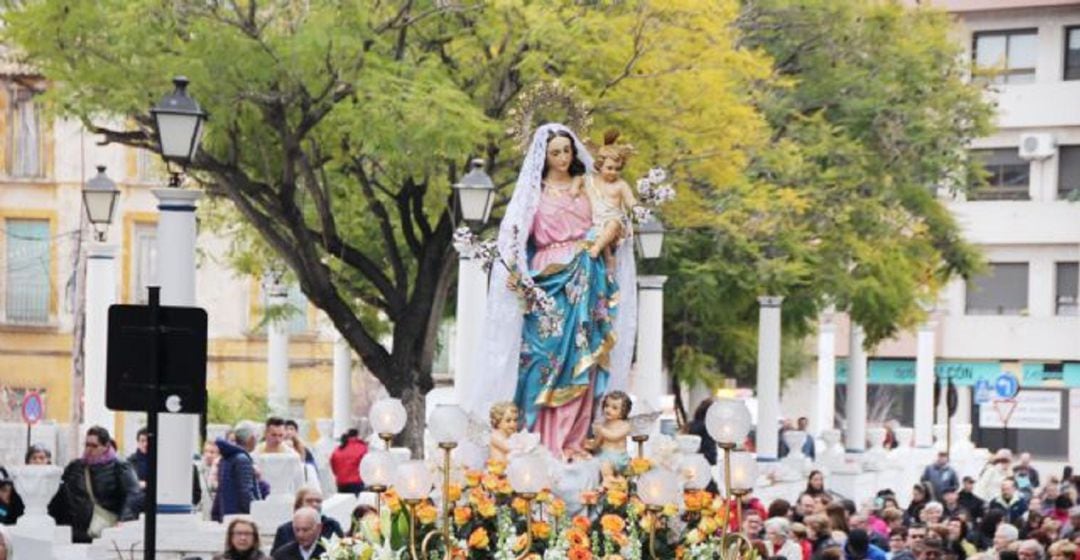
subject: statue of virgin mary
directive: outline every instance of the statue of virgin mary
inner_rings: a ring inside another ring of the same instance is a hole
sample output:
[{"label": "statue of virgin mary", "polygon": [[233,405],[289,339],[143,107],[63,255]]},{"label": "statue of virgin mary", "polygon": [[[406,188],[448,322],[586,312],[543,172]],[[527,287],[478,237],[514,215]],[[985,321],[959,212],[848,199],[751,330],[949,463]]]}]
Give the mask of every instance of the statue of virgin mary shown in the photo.
[{"label": "statue of virgin mary", "polygon": [[[505,267],[493,267],[489,285],[484,337],[478,352],[474,382],[463,391],[463,406],[477,417],[484,417],[492,403],[512,400],[518,406],[525,428],[540,434],[542,442],[555,457],[571,459],[580,455],[592,424],[599,398],[607,391],[626,388],[634,342],[636,306],[636,275],[631,242],[625,241],[616,247],[616,271],[608,271],[596,238],[589,193],[592,188],[593,159],[580,139],[562,124],[544,124],[534,133],[496,240],[503,259],[515,270],[514,281]],[[527,310],[513,283],[525,277],[545,293],[554,310]]]}]

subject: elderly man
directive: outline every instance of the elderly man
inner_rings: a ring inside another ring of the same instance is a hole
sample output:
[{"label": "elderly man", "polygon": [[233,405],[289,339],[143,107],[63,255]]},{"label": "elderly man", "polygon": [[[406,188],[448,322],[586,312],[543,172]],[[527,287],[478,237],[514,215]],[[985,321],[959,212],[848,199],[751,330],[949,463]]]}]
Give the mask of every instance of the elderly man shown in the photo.
[{"label": "elderly man", "polygon": [[1017,552],[1019,560],[1043,560],[1044,556],[1044,550],[1041,544],[1037,541],[1033,539],[1029,539],[1020,542]]},{"label": "elderly man", "polygon": [[765,536],[765,544],[771,556],[782,556],[789,560],[811,560],[803,557],[802,550],[797,540],[792,539],[789,522],[786,518],[778,517],[767,519],[764,524]]},{"label": "elderly man", "polygon": [[274,551],[272,555],[272,560],[309,560],[318,559],[325,551],[319,543],[322,529],[319,512],[309,507],[301,507],[294,512],[292,523],[296,540]]},{"label": "elderly man", "polygon": [[1061,532],[1061,539],[1071,540],[1075,536],[1080,534],[1080,506],[1075,506],[1069,509],[1069,522],[1062,527]]},{"label": "elderly man", "polygon": [[919,515],[921,521],[928,526],[938,524],[942,519],[944,511],[943,505],[939,502],[935,501],[931,501],[924,506]]},{"label": "elderly man", "polygon": [[[297,492],[294,503],[294,512],[305,507],[313,509],[320,513],[321,532],[320,536],[328,539],[335,535],[339,537],[343,536],[343,530],[339,523],[334,519],[321,514],[323,495],[318,488],[308,486],[302,488]],[[296,540],[294,527],[292,521],[279,525],[270,551],[274,551]]]},{"label": "elderly man", "polygon": [[1002,523],[997,526],[992,542],[993,549],[996,554],[1008,549],[1008,547],[1017,541],[1019,537],[1019,532],[1016,527],[1007,523]]}]

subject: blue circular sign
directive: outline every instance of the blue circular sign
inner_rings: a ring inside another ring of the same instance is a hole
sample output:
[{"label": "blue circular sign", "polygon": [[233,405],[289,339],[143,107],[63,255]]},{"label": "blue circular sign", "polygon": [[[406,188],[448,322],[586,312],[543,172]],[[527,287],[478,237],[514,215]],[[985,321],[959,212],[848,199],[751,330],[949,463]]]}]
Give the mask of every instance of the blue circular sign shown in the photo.
[{"label": "blue circular sign", "polygon": [[22,403],[21,412],[25,423],[34,424],[41,420],[44,415],[44,405],[40,394],[33,390],[25,396]]},{"label": "blue circular sign", "polygon": [[1015,397],[1019,389],[1019,380],[1013,373],[1003,373],[996,378],[994,386],[997,396],[1002,399],[1010,399]]}]

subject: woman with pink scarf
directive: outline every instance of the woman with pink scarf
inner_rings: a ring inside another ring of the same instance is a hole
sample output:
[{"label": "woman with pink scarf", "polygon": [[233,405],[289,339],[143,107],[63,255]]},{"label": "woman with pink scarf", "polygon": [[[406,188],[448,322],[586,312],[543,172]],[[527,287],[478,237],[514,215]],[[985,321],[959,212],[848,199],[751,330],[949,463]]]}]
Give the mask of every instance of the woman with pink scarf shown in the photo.
[{"label": "woman with pink scarf", "polygon": [[99,425],[87,429],[82,457],[73,461],[65,468],[60,489],[62,509],[67,517],[65,521],[71,525],[74,542],[86,543],[99,536],[101,531],[122,521],[136,519],[140,491],[137,479],[131,466],[118,458],[108,431]]}]

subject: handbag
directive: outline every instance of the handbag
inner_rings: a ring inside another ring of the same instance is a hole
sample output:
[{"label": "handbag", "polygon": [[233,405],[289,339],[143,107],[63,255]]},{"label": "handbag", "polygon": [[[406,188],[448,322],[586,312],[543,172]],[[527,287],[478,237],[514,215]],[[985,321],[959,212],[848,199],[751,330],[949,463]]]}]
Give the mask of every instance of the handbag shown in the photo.
[{"label": "handbag", "polygon": [[99,538],[104,530],[115,526],[118,521],[118,515],[101,506],[96,499],[93,489],[89,466],[84,469],[87,490],[93,505],[93,511],[87,534],[92,538]]}]

